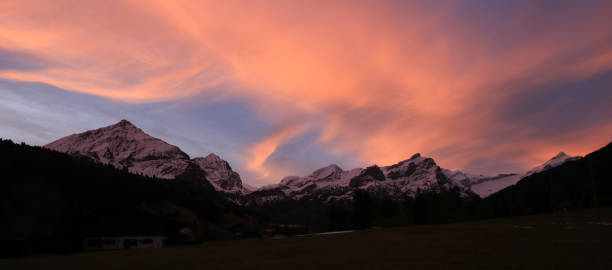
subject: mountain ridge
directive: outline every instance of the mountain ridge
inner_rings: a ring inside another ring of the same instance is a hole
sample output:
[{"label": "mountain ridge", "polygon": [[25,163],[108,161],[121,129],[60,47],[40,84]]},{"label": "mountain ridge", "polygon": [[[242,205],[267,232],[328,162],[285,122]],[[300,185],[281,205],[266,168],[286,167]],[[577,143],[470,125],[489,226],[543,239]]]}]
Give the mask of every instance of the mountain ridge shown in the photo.
[{"label": "mountain ridge", "polygon": [[413,196],[418,192],[432,190],[446,190],[459,187],[464,196],[476,195],[484,198],[504,188],[515,184],[523,178],[561,165],[567,161],[580,159],[582,157],[572,157],[561,152],[544,163],[524,173],[499,174],[495,176],[478,175],[445,169],[438,166],[432,158],[424,157],[418,152],[409,158],[392,165],[380,167],[376,164],[365,168],[356,168],[346,171],[336,164],[332,164],[318,169],[306,176],[286,176],[279,183],[263,186],[253,192],[244,204],[264,204],[272,201],[312,199],[316,198],[327,201],[351,199],[354,189],[363,189],[375,194],[383,194],[399,200],[404,196]]},{"label": "mountain ridge", "polygon": [[409,158],[388,166],[373,165],[365,168],[356,168],[346,171],[334,163],[318,169],[306,176],[286,176],[277,183],[256,188],[243,184],[239,174],[233,170],[230,164],[214,153],[201,157],[191,158],[179,148],[160,139],[151,136],[125,119],[112,125],[67,136],[43,146],[47,148],[77,156],[83,156],[105,164],[110,164],[120,169],[125,169],[131,172],[164,179],[173,179],[182,174],[194,165],[202,171],[204,176],[202,180],[208,181],[217,191],[225,193],[231,200],[245,204],[288,199],[297,200],[317,198],[326,201],[350,199],[355,189],[361,189],[372,193],[399,199],[405,196],[414,196],[417,192],[431,190],[444,190],[459,188],[464,197],[475,195],[484,198],[508,186],[515,184],[524,177],[556,167],[570,160],[575,160],[581,157],[571,157],[561,152],[546,162],[524,173],[501,174],[494,176],[477,175],[442,168],[432,158],[416,153]]}]

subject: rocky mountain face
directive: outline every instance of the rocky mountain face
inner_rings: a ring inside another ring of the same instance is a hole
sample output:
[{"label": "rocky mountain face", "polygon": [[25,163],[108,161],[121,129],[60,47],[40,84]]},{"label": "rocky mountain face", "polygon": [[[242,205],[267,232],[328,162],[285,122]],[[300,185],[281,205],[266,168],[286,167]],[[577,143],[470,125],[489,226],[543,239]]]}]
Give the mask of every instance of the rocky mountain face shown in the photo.
[{"label": "rocky mountain face", "polygon": [[[165,179],[173,179],[186,173],[190,175],[201,175],[202,180],[208,180],[217,191],[233,194],[243,194],[250,191],[243,187],[239,174],[233,171],[228,162],[213,154],[203,157],[191,158],[179,148],[149,135],[126,120],[122,120],[114,125],[67,136],[44,146],[46,148],[76,156],[83,156],[98,162],[111,165],[120,169],[126,169],[130,172]],[[192,172],[199,169],[202,173]]]},{"label": "rocky mountain face", "polygon": [[216,190],[226,192],[224,193],[239,194],[246,194],[251,191],[247,186],[243,184],[239,174],[237,172],[233,171],[229,163],[212,153],[205,157],[199,157],[192,159],[192,162],[205,172],[207,180],[214,186]]},{"label": "rocky mountain face", "polygon": [[381,167],[375,165],[365,168],[358,168],[346,171],[334,164],[317,170],[305,177],[291,176],[283,178],[280,183],[261,187],[244,197],[242,203],[246,205],[260,205],[287,200],[317,200],[326,202],[351,199],[354,191],[358,189],[365,190],[376,196],[388,196],[394,199],[401,199],[407,196],[413,196],[420,191],[432,191],[437,192],[457,188],[465,197],[476,195],[483,198],[504,188],[515,184],[524,177],[550,169],[560,165],[567,161],[579,159],[581,157],[571,157],[561,153],[545,163],[525,173],[517,174],[502,174],[495,176],[474,175],[461,172],[444,169],[438,166],[433,159],[416,154],[410,158],[393,165]]}]

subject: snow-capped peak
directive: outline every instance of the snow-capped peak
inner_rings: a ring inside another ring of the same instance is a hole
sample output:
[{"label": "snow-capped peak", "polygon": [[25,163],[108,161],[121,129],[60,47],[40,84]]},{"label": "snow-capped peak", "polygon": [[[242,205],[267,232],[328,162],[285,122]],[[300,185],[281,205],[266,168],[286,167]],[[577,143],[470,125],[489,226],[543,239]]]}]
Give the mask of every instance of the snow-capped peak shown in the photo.
[{"label": "snow-capped peak", "polygon": [[422,157],[420,153],[416,153],[412,156],[411,157],[411,158],[407,160],[413,161],[417,162],[415,161],[422,159]]},{"label": "snow-capped peak", "polygon": [[207,180],[214,186],[216,190],[228,193],[239,194],[248,193],[250,190],[244,187],[239,174],[232,170],[232,169],[228,162],[222,159],[214,153],[207,155],[209,156],[194,158],[192,161],[204,171],[205,171]]},{"label": "snow-capped peak", "polygon": [[435,163],[432,158],[427,157],[423,157],[420,153],[416,153],[408,159],[399,162],[395,164],[390,166],[385,166],[388,167],[397,167],[408,166],[411,164],[419,164],[423,162],[432,163],[435,165]]},{"label": "snow-capped peak", "polygon": [[132,128],[138,128],[132,124],[132,123],[125,119],[123,119],[119,121],[119,122],[112,126],[119,127],[120,127],[127,128],[125,127]]},{"label": "snow-capped peak", "polygon": [[559,153],[546,162],[534,168],[526,173],[525,173],[524,177],[532,175],[558,166],[568,161],[580,159],[582,157],[578,156],[570,156],[563,152],[559,152]]},{"label": "snow-capped peak", "polygon": [[560,152],[552,158],[552,160],[557,159],[570,157],[564,152]]},{"label": "snow-capped peak", "polygon": [[210,154],[203,158],[201,158],[210,162],[221,162],[225,160],[223,160],[217,155],[213,153],[210,153]]},{"label": "snow-capped peak", "polygon": [[126,120],[122,120],[113,125],[65,137],[44,146],[50,149],[70,154],[88,157],[96,161],[112,165],[118,168],[126,168],[131,172],[168,179],[176,177],[187,167],[189,156],[177,147],[149,135]]},{"label": "snow-capped peak", "polygon": [[189,156],[177,147],[149,135],[142,130],[126,120],[122,120],[117,123],[109,126],[65,137],[44,146],[47,148],[73,155],[84,156],[105,164],[110,164],[121,169],[127,168],[130,172],[166,179],[173,179],[182,174],[188,168],[190,164],[194,164],[206,173],[207,180],[219,191],[232,193],[248,191],[243,188],[239,175],[231,169],[229,163],[212,153],[205,157],[201,157],[190,160]]},{"label": "snow-capped peak", "polygon": [[568,161],[580,159],[580,156],[570,156],[563,152],[560,152],[552,158],[544,163],[524,173],[502,174],[495,176],[471,175],[465,174],[459,171],[455,172],[450,172],[454,174],[450,177],[453,181],[461,182],[470,187],[471,190],[483,198],[488,196],[502,189],[515,184],[522,179],[528,176],[548,170],[561,165]]},{"label": "snow-capped peak", "polygon": [[339,166],[335,164],[331,164],[331,165],[319,169],[313,172],[309,177],[309,178],[318,179],[323,179],[336,176],[342,173],[343,171]]}]

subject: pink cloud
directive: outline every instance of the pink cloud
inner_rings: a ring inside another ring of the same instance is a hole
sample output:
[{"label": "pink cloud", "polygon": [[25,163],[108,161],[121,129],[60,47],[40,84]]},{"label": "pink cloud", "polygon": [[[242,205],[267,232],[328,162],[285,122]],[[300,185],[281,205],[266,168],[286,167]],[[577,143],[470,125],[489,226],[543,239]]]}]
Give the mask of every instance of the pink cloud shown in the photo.
[{"label": "pink cloud", "polygon": [[[509,94],[524,91],[536,91],[533,87],[553,82],[582,80],[612,69],[612,31],[606,26],[612,7],[606,4],[576,15],[579,23],[565,27],[554,25],[564,20],[563,16],[552,13],[542,18],[527,5],[506,11],[516,22],[489,29],[500,31],[496,36],[477,23],[489,23],[459,16],[456,5],[417,4],[402,8],[379,5],[375,2],[356,2],[348,5],[326,1],[292,2],[282,1],[267,5],[255,2],[159,1],[96,2],[64,1],[45,2],[10,1],[0,4],[4,20],[0,21],[0,43],[7,48],[39,55],[65,64],[43,70],[0,70],[0,78],[44,82],[66,89],[134,102],[142,102],[185,98],[222,84],[230,84],[224,98],[248,99],[262,117],[282,126],[245,150],[253,155],[244,159],[251,170],[273,180],[264,161],[284,142],[312,129],[315,123],[302,123],[302,114],[321,115],[326,121],[317,143],[334,153],[358,155],[365,163],[389,164],[405,158],[415,152],[434,153],[440,149],[461,145],[460,150],[435,158],[448,168],[464,168],[472,157],[495,159],[517,151],[511,159],[527,168],[562,150],[577,154],[583,154],[608,141],[612,130],[609,125],[600,127],[585,140],[561,134],[556,138],[536,138],[520,135],[532,128],[495,122],[496,105],[504,102]],[[491,129],[515,133],[520,140],[495,141],[482,135]],[[521,28],[525,32],[514,39],[504,37],[506,28]],[[495,37],[506,38],[508,44],[501,44]],[[522,25],[523,18],[531,25]]]}]

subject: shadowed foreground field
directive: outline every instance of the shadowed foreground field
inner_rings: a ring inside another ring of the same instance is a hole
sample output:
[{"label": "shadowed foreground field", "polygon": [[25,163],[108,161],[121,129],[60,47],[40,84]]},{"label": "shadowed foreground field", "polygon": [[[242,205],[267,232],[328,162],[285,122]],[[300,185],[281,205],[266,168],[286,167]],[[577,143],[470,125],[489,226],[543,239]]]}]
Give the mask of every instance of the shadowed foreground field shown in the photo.
[{"label": "shadowed foreground field", "polygon": [[40,256],[20,259],[0,260],[0,269],[200,269],[415,269],[612,269],[612,209],[594,210],[456,224],[376,229],[343,234],[295,237],[279,239],[262,239],[210,242],[198,245],[144,250],[96,252],[56,256]]}]

